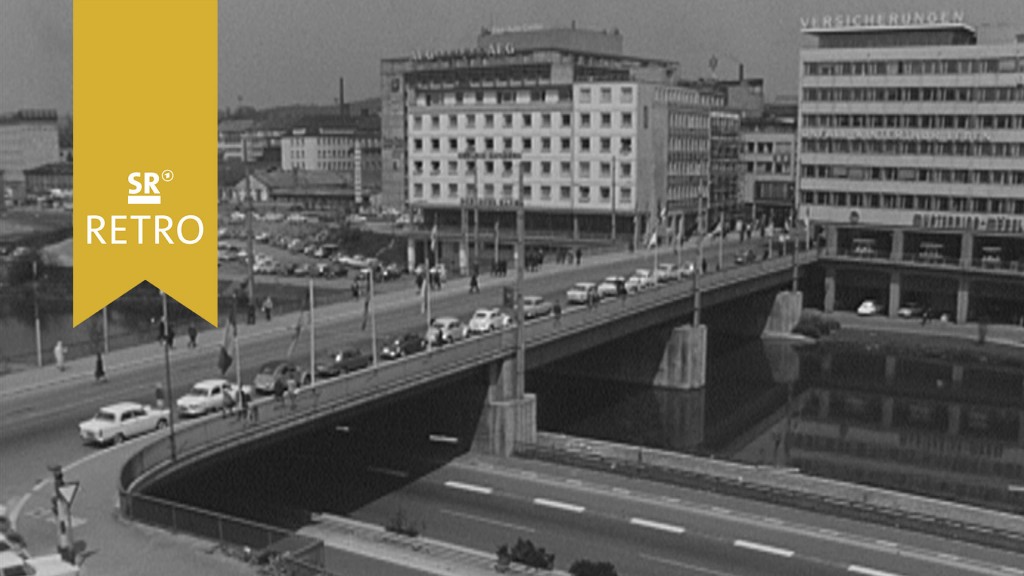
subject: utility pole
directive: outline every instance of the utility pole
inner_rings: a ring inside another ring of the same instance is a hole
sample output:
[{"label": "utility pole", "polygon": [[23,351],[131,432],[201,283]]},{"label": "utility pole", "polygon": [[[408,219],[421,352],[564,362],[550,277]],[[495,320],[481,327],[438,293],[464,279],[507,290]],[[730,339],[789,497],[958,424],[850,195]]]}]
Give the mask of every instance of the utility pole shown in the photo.
[{"label": "utility pole", "polygon": [[245,188],[247,200],[247,232],[248,256],[247,260],[248,270],[248,296],[249,304],[247,312],[247,321],[250,323],[255,323],[255,285],[254,264],[255,256],[254,252],[253,211],[253,200],[251,188],[251,175],[247,151],[247,133],[243,133],[242,139],[243,149],[243,163],[245,166]]},{"label": "utility pole", "polygon": [[704,220],[703,197],[704,191],[703,189],[698,192],[697,224],[698,244],[698,257],[694,267],[694,299],[693,326],[696,327],[700,325],[701,304],[701,276],[703,275],[704,255],[703,247],[705,232]]},{"label": "utility pole", "polygon": [[41,325],[39,313],[38,294],[38,278],[37,261],[33,261],[32,265],[33,275],[33,304],[34,314],[35,334],[37,354],[37,364],[39,368],[43,366],[42,346],[41,331]]},{"label": "utility pole", "polygon": [[519,166],[519,196],[516,205],[516,288],[516,356],[515,360],[516,374],[516,388],[517,394],[525,389],[525,319],[522,290],[524,277],[525,243],[525,218],[523,194],[523,162]]},{"label": "utility pole", "polygon": [[479,266],[479,251],[480,241],[479,220],[480,216],[479,209],[479,199],[480,195],[479,182],[479,159],[474,159],[474,187],[473,230],[474,239],[473,250],[473,260],[474,266]]},{"label": "utility pole", "polygon": [[615,156],[612,157],[611,176],[611,239],[614,244],[617,235],[616,210],[616,168],[617,160]]},{"label": "utility pole", "polygon": [[108,311],[108,307],[105,306],[102,310],[103,331],[104,343],[104,354],[109,354],[109,330]]},{"label": "utility pole", "polygon": [[57,549],[62,560],[71,564],[76,564],[73,533],[72,518],[70,508],[79,487],[79,482],[64,482],[62,466],[58,465],[49,465],[49,469],[53,475],[54,493],[52,501],[58,532],[58,544]]},{"label": "utility pole", "polygon": [[172,461],[176,461],[175,422],[175,406],[172,394],[170,361],[169,356],[170,340],[167,336],[171,330],[169,322],[167,300],[166,293],[161,290],[162,308],[164,332],[164,340],[163,344],[164,348],[165,380],[165,393],[169,414],[169,423],[171,455]]}]

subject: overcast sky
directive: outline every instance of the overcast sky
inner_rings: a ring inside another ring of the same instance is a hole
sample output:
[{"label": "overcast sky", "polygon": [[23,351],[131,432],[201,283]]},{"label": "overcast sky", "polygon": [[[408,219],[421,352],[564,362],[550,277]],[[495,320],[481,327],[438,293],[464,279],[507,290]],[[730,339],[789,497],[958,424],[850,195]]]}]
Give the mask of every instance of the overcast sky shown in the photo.
[{"label": "overcast sky", "polygon": [[[799,26],[800,16],[931,10],[963,10],[967,22],[977,27],[983,39],[1012,41],[1014,33],[1024,32],[1024,0],[238,0],[220,0],[220,106],[236,106],[240,95],[245,103],[260,107],[293,103],[332,104],[337,94],[337,77],[345,76],[348,101],[373,96],[379,92],[379,59],[408,55],[414,49],[441,49],[473,46],[480,27],[524,24],[569,25],[574,19],[580,28],[619,28],[628,54],[680,61],[685,77],[707,76],[710,56],[718,56],[718,77],[734,78],[738,62],[744,62],[747,77],[764,77],[769,96],[796,93],[797,53],[802,41]],[[54,107],[63,112],[71,111],[72,55],[71,0],[0,0],[0,112],[27,107]]]}]

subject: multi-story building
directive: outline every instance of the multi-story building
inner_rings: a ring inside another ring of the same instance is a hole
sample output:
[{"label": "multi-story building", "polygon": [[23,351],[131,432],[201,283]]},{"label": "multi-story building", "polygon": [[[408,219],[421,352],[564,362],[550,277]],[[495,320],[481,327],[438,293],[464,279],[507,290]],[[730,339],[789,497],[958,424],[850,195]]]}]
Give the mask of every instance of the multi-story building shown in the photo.
[{"label": "multi-story building", "polygon": [[257,162],[264,159],[272,150],[280,148],[280,139],[284,130],[258,122],[249,118],[222,119],[218,125],[218,152],[221,160],[226,162],[237,161],[243,161],[243,155],[248,162]]},{"label": "multi-story building", "polygon": [[657,225],[663,208],[671,220],[661,223],[672,230],[688,208],[694,214],[698,197],[709,184],[710,108],[718,100],[706,91],[675,85],[676,63],[623,56],[618,32],[532,29],[483,33],[477,48],[382,61],[384,197],[392,203],[404,204],[421,214],[425,223],[437,222],[441,229],[460,230],[463,238],[450,243],[457,249],[459,267],[468,265],[469,210],[480,215],[473,228],[513,227],[515,204],[522,193],[528,236],[545,238],[556,243],[598,238],[637,242]]},{"label": "multi-story building", "polygon": [[60,161],[60,149],[57,124],[58,116],[56,110],[21,110],[16,112],[0,116],[0,168],[4,173],[5,183],[13,190],[15,203],[24,203],[26,191],[24,171],[39,166]]},{"label": "multi-story building", "polygon": [[764,118],[743,120],[741,135],[741,146],[739,156],[742,174],[741,202],[748,211],[747,221],[770,223],[776,226],[782,225],[793,211],[796,177],[796,118]]},{"label": "multi-story building", "polygon": [[712,221],[722,219],[726,221],[738,216],[741,205],[741,168],[739,156],[741,147],[741,116],[738,111],[719,109],[710,112],[710,166],[709,207]]},{"label": "multi-story building", "polygon": [[352,187],[356,204],[360,205],[379,193],[381,176],[381,153],[379,129],[375,129],[376,119],[367,117],[351,119],[338,117],[319,117],[299,122],[281,137],[281,169],[287,173],[295,170],[332,172],[341,175]]},{"label": "multi-story building", "polygon": [[826,269],[826,306],[856,307],[856,301],[869,296],[887,304],[890,314],[910,298],[960,321],[998,317],[1018,320],[1024,313],[1024,163],[1024,43],[978,44],[975,30],[964,22],[962,13],[934,12],[807,19],[804,32],[817,39],[817,46],[801,50],[799,129],[800,159],[799,193],[803,216],[825,228],[829,256],[885,258],[887,270],[854,270],[854,263],[837,264]]}]

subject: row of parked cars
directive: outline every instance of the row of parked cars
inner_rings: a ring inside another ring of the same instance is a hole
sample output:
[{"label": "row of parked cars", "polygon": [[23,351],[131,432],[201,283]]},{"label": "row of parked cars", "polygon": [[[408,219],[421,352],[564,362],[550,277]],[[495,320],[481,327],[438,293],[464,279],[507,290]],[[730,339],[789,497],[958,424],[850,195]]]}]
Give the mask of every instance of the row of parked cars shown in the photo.
[{"label": "row of parked cars", "polygon": [[578,282],[566,291],[566,300],[568,304],[577,305],[584,305],[601,299],[626,295],[641,292],[662,283],[679,280],[683,278],[692,276],[695,272],[695,265],[691,262],[685,262],[681,267],[671,263],[660,264],[656,269],[637,269],[628,276],[622,275],[609,276],[598,282]]}]

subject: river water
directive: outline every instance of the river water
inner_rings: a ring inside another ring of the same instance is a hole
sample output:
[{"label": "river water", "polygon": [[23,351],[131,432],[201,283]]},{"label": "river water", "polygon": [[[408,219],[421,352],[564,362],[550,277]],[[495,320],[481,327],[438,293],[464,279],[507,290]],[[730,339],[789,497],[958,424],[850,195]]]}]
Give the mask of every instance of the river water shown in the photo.
[{"label": "river water", "polygon": [[1024,370],[981,362],[953,362],[865,344],[850,343],[796,347],[789,343],[723,338],[709,341],[708,383],[702,391],[678,391],[543,373],[531,374],[527,387],[538,395],[538,426],[543,430],[726,458],[753,464],[799,468],[802,472],[1022,513],[1019,485],[1024,484]]}]

